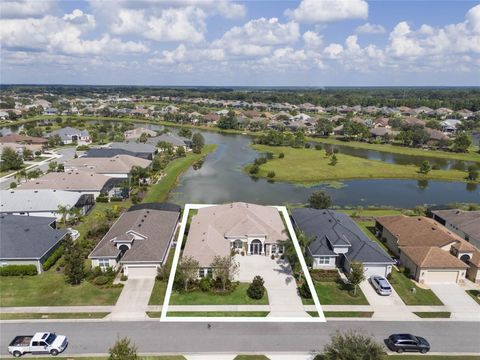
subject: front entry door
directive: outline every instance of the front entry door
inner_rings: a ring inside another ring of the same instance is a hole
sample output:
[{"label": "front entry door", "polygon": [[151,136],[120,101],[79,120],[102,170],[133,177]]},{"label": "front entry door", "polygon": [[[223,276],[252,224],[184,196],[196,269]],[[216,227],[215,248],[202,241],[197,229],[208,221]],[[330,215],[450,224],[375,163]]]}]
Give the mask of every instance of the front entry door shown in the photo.
[{"label": "front entry door", "polygon": [[262,245],[261,241],[257,240],[253,240],[250,245],[250,252],[252,255],[256,255],[261,254],[262,250]]}]

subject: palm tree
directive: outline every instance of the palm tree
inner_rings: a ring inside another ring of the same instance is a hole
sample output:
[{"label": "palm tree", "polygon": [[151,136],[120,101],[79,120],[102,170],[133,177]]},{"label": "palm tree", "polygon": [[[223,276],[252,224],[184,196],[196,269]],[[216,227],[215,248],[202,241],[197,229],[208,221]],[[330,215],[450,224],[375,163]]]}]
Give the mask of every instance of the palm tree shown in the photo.
[{"label": "palm tree", "polygon": [[68,210],[68,215],[73,218],[75,222],[78,221],[80,221],[82,215],[81,212],[80,208],[74,207],[69,209]]},{"label": "palm tree", "polygon": [[64,225],[65,227],[66,223],[67,217],[69,215],[70,211],[69,207],[68,206],[58,205],[57,213],[61,214],[62,216],[61,218]]}]

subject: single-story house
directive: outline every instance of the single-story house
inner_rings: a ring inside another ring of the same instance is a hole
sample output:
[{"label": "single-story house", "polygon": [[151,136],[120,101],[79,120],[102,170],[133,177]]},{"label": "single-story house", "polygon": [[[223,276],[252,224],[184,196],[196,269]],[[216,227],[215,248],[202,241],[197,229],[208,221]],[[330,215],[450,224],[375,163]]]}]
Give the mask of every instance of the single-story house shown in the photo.
[{"label": "single-story house", "polygon": [[99,174],[103,174],[110,177],[121,178],[127,178],[133,166],[138,166],[146,169],[151,164],[151,160],[136,157],[129,155],[118,155],[110,158],[98,157],[81,157],[67,161],[64,165],[66,171],[73,170],[93,172]]},{"label": "single-story house", "polygon": [[126,140],[133,140],[137,139],[141,137],[141,135],[145,133],[148,137],[153,137],[157,135],[157,132],[147,128],[142,127],[138,127],[124,132],[124,136]]},{"label": "single-story house", "polygon": [[237,202],[228,204],[211,206],[199,209],[196,215],[192,217],[191,223],[183,253],[183,257],[190,256],[199,262],[199,277],[207,276],[213,270],[211,265],[215,256],[227,257],[231,255],[232,251],[243,252],[247,255],[269,256],[283,253],[283,246],[281,242],[288,240],[281,217],[277,209],[273,207]]},{"label": "single-story house", "polygon": [[400,263],[409,269],[415,280],[421,283],[455,283],[464,281],[469,260],[471,259],[476,248],[431,218],[420,216],[409,217],[404,215],[380,217],[376,219],[377,234],[389,249],[399,256]]},{"label": "single-story house", "polygon": [[440,123],[442,127],[441,131],[445,133],[455,133],[457,130],[458,126],[462,124],[462,122],[461,120],[453,119],[447,119],[440,122]]},{"label": "single-story house", "polygon": [[110,194],[116,186],[123,180],[92,172],[82,171],[68,171],[64,172],[50,172],[36,179],[33,179],[19,185],[17,189],[22,190],[33,190],[48,189],[61,190],[80,193],[83,194],[93,194],[95,198],[101,193]]},{"label": "single-story house", "polygon": [[0,214],[0,266],[15,265],[28,265],[32,264],[36,266],[38,273],[42,273],[42,265],[48,258],[58,247],[68,232],[66,229],[56,229],[56,219],[51,217],[30,217],[6,214]]},{"label": "single-story house", "polygon": [[468,265],[456,257],[438,247],[430,246],[416,246],[412,247],[405,247],[401,248],[400,263],[410,270],[411,275],[420,283],[454,283],[463,282],[465,278]]},{"label": "single-story house", "polygon": [[177,205],[165,203],[147,203],[133,206],[119,218],[89,255],[92,260],[92,267],[100,267],[104,270],[109,267],[116,269],[123,268],[123,273],[131,278],[136,277],[156,277],[157,269],[165,264],[174,236],[180,214],[181,208]]},{"label": "single-story house", "polygon": [[152,160],[154,156],[157,152],[157,148],[155,146],[148,143],[140,143],[133,141],[126,142],[113,142],[103,147],[104,148],[109,149],[122,150],[128,152],[132,155],[138,157],[149,160]]},{"label": "single-story house", "polygon": [[69,209],[78,208],[81,215],[87,214],[94,204],[94,196],[91,194],[85,194],[74,192],[52,189],[30,190],[0,190],[0,214],[8,214],[28,216],[56,217],[57,219],[61,219],[62,215],[59,211],[59,205]]},{"label": "single-story house", "polygon": [[80,145],[84,145],[92,143],[88,130],[81,130],[71,127],[65,127],[58,130],[53,131],[48,134],[47,133],[47,137],[52,137],[58,135],[64,144],[69,144],[76,143]]},{"label": "single-story house", "polygon": [[43,114],[46,115],[55,115],[59,114],[59,112],[57,108],[47,108],[44,112]]},{"label": "single-story house", "polygon": [[372,275],[386,276],[391,272],[394,261],[379,245],[368,237],[349,216],[343,213],[326,209],[298,208],[291,211],[291,217],[296,228],[301,231],[312,240],[307,249],[307,254],[311,259],[313,269],[330,269],[339,268],[348,273],[353,262],[363,263],[366,278]]},{"label": "single-story house", "polygon": [[49,140],[39,137],[33,137],[25,135],[21,135],[14,133],[13,133],[0,137],[0,143],[16,143],[21,144],[38,145],[42,145],[46,144]]},{"label": "single-story house", "polygon": [[165,142],[170,143],[173,147],[175,149],[179,147],[183,147],[187,151],[190,147],[191,149],[192,144],[191,140],[186,138],[180,137],[176,135],[169,133],[165,134],[163,134],[159,136],[152,137],[147,140],[147,144],[151,144],[155,146],[160,142]]},{"label": "single-story house", "polygon": [[142,159],[151,160],[153,159],[153,155],[151,153],[135,152],[123,149],[101,148],[93,148],[86,151],[82,157],[87,158],[111,158],[120,155],[127,155],[140,158]]},{"label": "single-story house", "polygon": [[458,209],[444,209],[442,210],[436,210],[430,211],[430,216],[435,220],[446,227],[446,228],[455,233],[478,248],[480,248],[480,211],[465,211]]}]

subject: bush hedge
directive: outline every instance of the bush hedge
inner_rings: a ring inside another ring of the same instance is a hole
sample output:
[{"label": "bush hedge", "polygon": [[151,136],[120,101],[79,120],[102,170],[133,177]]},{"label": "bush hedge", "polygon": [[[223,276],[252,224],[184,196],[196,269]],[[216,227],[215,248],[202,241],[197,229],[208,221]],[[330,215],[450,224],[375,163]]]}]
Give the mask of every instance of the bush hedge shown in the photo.
[{"label": "bush hedge", "polygon": [[50,269],[64,253],[64,245],[62,244],[51,254],[43,264],[42,267],[44,271],[46,271]]},{"label": "bush hedge", "polygon": [[341,278],[340,277],[337,270],[328,270],[314,269],[316,270],[311,270],[311,276],[315,281],[322,282],[333,282],[337,281]]},{"label": "bush hedge", "polygon": [[38,274],[36,265],[30,264],[32,265],[9,265],[0,267],[0,276],[33,276]]}]

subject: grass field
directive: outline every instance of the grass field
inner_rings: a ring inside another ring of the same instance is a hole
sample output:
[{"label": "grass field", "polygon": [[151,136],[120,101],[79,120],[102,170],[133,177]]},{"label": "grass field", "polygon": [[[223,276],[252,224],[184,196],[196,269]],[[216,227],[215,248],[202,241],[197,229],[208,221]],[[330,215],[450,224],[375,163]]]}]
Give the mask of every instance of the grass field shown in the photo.
[{"label": "grass field", "polygon": [[[179,355],[165,355],[161,356],[138,356],[138,360],[186,360],[185,356]],[[74,357],[68,356],[70,357],[55,357],[55,360],[107,360],[108,358],[107,356],[103,357],[97,356],[99,357],[95,357],[87,356],[86,357],[80,356]],[[43,356],[45,357],[32,357],[28,356],[27,358],[30,360],[44,360],[49,357]]]},{"label": "grass field", "polygon": [[249,285],[248,283],[240,283],[233,292],[223,295],[210,292],[203,292],[199,290],[185,293],[180,293],[173,290],[170,300],[170,305],[269,305],[267,292],[262,299],[258,300],[251,299],[246,292]]},{"label": "grass field", "polygon": [[179,176],[187,170],[196,162],[200,160],[205,156],[216,149],[216,145],[212,144],[208,144],[204,146],[201,154],[188,153],[186,157],[177,159],[174,160],[167,165],[164,171],[166,175],[156,184],[152,186],[149,189],[147,194],[143,200],[143,202],[161,202],[166,200],[170,191],[178,180]]},{"label": "grass field", "polygon": [[[394,269],[391,274],[390,283],[406,305],[444,305],[431,289],[423,289],[417,286],[414,282],[409,279],[403,274]],[[414,287],[415,292],[410,291]]]},{"label": "grass field", "polygon": [[480,306],[480,291],[478,290],[468,290],[466,291]]},{"label": "grass field", "polygon": [[156,279],[155,282],[154,287],[150,296],[149,305],[163,305],[165,295],[167,286],[168,278],[173,261],[175,249],[171,248],[169,252],[165,266],[164,272],[167,276],[162,280]]},{"label": "grass field", "polygon": [[421,318],[450,318],[451,314],[450,312],[414,312],[414,314]]},{"label": "grass field", "polygon": [[265,317],[270,313],[267,311],[242,311],[234,312],[236,311],[224,312],[219,311],[207,312],[191,312],[193,311],[185,312],[173,312],[171,311],[167,313],[167,316],[172,317]]},{"label": "grass field", "polygon": [[0,277],[0,306],[5,307],[44,306],[110,305],[114,305],[122,289],[123,288],[99,288],[84,280],[80,285],[73,286],[66,283],[63,274],[57,273],[52,269],[40,275],[20,277],[15,276],[5,277]]},{"label": "grass field", "polygon": [[[361,179],[432,179],[448,181],[465,181],[466,173],[458,170],[433,170],[426,174],[418,173],[418,166],[390,164],[382,161],[370,160],[343,154],[336,154],[338,162],[335,166],[329,165],[331,159],[325,155],[325,151],[320,151],[313,149],[297,149],[289,147],[275,147],[263,145],[252,145],[254,149],[261,152],[270,152],[274,154],[274,158],[261,166],[258,175],[266,178],[269,172],[274,171],[276,176],[272,180],[283,181],[307,185],[315,184],[323,181],[338,180]],[[282,159],[277,158],[281,152],[286,156]],[[245,168],[247,172],[250,165]]]},{"label": "grass field", "polygon": [[[358,286],[357,290],[357,296],[353,296],[347,286],[341,282],[322,282],[314,281],[315,288],[321,304],[324,305],[369,305],[369,304],[362,291]],[[301,299],[305,305],[310,305],[314,304],[312,299]]]},{"label": "grass field", "polygon": [[435,150],[426,150],[395,145],[387,144],[376,144],[354,141],[348,141],[350,142],[343,141],[333,138],[307,138],[309,140],[326,144],[340,145],[363,149],[407,155],[412,156],[423,156],[440,158],[451,159],[455,159],[467,161],[473,161],[480,162],[480,155],[473,146],[467,153],[458,153]]},{"label": "grass field", "polygon": [[103,318],[109,314],[108,312],[95,312],[91,313],[85,312],[81,312],[77,313],[0,313],[0,320],[5,320],[28,319],[98,319]]},{"label": "grass field", "polygon": [[[324,311],[324,315],[326,318],[339,317],[343,317],[366,318],[370,318],[373,316],[373,312],[359,311]],[[312,317],[319,317],[318,312],[314,311],[309,311],[308,314]]]}]

